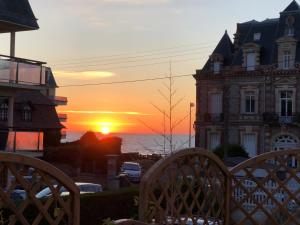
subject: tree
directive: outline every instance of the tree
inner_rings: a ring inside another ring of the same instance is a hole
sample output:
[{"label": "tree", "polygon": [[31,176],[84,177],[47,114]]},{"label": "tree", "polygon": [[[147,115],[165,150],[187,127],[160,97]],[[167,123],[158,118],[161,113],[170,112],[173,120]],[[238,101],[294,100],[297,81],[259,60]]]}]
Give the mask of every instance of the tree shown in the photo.
[{"label": "tree", "polygon": [[248,158],[249,156],[248,154],[242,146],[233,144],[230,144],[226,145],[221,145],[216,148],[213,150],[214,154],[216,154],[220,159],[224,159],[225,157],[225,150],[227,154],[227,157],[236,157],[241,156],[239,157],[244,157]]},{"label": "tree", "polygon": [[[184,120],[188,118],[189,114],[188,114],[182,118],[178,119],[174,119],[174,112],[175,110],[178,106],[184,99],[184,97],[180,98],[176,100],[174,99],[178,90],[174,88],[174,82],[175,84],[174,78],[172,75],[172,65],[170,61],[170,72],[168,79],[168,84],[163,83],[165,89],[167,94],[165,94],[165,92],[158,89],[158,92],[161,96],[166,102],[167,103],[166,108],[155,105],[157,104],[151,103],[152,106],[162,114],[163,118],[163,125],[162,123],[163,130],[161,131],[155,129],[149,125],[145,122],[141,120],[139,121],[143,124],[153,132],[159,135],[163,138],[163,153],[166,154],[166,144],[167,142],[169,147],[168,147],[170,154],[171,152],[172,154],[175,149],[174,138],[173,140],[174,131]],[[167,136],[167,132],[168,130],[168,134]]]}]

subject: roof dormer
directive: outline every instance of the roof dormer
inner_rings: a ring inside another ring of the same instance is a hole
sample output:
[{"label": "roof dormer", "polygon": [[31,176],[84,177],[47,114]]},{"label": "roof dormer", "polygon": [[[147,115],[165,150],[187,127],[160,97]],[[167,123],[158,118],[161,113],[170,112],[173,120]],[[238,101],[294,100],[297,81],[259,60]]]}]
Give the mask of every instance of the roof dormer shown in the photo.
[{"label": "roof dormer", "polygon": [[285,36],[281,38],[280,38],[276,41],[278,46],[278,59],[277,57],[278,64],[278,68],[281,69],[293,69],[294,67],[296,57],[297,41],[295,38],[289,36]]},{"label": "roof dormer", "polygon": [[242,46],[243,57],[243,61],[242,66],[243,67],[247,69],[247,71],[252,71],[256,69],[256,67],[260,65],[260,47],[258,44],[251,42],[252,43],[247,43]]}]

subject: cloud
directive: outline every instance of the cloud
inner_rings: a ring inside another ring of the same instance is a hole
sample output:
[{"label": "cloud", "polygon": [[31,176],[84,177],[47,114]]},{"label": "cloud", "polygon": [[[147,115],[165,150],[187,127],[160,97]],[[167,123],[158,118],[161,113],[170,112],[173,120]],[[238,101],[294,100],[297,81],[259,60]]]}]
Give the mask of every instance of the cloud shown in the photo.
[{"label": "cloud", "polygon": [[107,71],[84,71],[80,72],[72,71],[54,71],[54,73],[56,77],[67,78],[73,78],[88,79],[105,78],[115,76],[115,73],[114,73]]},{"label": "cloud", "polygon": [[141,116],[149,116],[150,114],[143,113],[139,112],[127,111],[95,111],[79,110],[62,110],[64,111],[59,111],[59,113],[66,113],[83,114],[102,114],[119,115],[124,115]]}]

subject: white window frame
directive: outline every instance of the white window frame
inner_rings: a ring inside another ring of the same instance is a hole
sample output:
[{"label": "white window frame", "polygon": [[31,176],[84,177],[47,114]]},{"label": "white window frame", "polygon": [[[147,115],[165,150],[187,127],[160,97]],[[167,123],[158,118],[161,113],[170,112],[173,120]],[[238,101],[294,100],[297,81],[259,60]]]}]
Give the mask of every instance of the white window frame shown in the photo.
[{"label": "white window frame", "polygon": [[[280,100],[280,116],[293,116],[291,115],[287,115],[289,110],[290,111],[291,111],[292,115],[293,113],[293,104],[294,106],[293,97],[293,91],[291,90],[284,90],[280,91],[279,102]],[[288,92],[292,94],[290,95],[292,96],[288,97],[287,96],[283,97],[281,96],[284,91],[286,94],[286,96]],[[282,104],[283,100],[285,105],[285,109],[286,110],[282,111]],[[291,102],[291,104],[292,108],[290,110],[288,108],[289,104],[287,103]],[[284,114],[286,115],[282,115],[283,114]]]},{"label": "white window frame", "polygon": [[[256,102],[256,97],[254,92],[246,91],[245,94],[245,114],[254,114],[256,111],[256,106],[255,108]],[[247,101],[249,100],[249,112],[247,109],[247,104],[248,102]],[[252,101],[254,101],[254,104],[252,104]]]},{"label": "white window frame", "polygon": [[284,50],[283,53],[283,57],[282,68],[286,70],[291,68],[291,62],[292,62],[291,58],[291,54],[290,50]]},{"label": "white window frame", "polygon": [[[257,88],[242,88],[241,93],[241,101],[240,106],[241,106],[240,110],[241,114],[249,114],[251,115],[256,114],[258,113],[259,101],[259,89]],[[254,111],[252,112],[248,112],[246,111],[246,107],[247,93],[251,93],[250,92],[254,93],[252,95],[254,98],[255,103],[254,104]]]},{"label": "white window frame", "polygon": [[261,33],[254,33],[253,37],[254,41],[259,41],[261,38]]},{"label": "white window frame", "polygon": [[[258,146],[258,136],[257,132],[241,132],[241,147],[242,145],[247,153],[248,153],[249,157],[253,157],[257,155],[258,153],[257,154]],[[245,146],[245,135],[254,135],[255,139],[255,152],[253,153],[252,151],[248,151],[246,147]]]},{"label": "white window frame", "polygon": [[281,92],[286,91],[292,91],[292,112],[294,115],[296,108],[296,88],[292,87],[282,86],[284,87],[277,88],[275,89],[276,103],[276,113],[279,115],[281,115]]}]

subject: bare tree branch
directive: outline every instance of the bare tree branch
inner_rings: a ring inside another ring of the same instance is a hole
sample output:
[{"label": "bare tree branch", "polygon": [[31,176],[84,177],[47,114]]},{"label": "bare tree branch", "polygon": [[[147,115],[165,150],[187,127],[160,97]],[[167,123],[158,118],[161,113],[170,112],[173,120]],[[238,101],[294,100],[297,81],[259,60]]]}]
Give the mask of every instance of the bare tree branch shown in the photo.
[{"label": "bare tree branch", "polygon": [[185,120],[189,117],[189,114],[187,115],[181,119],[175,122],[173,126],[172,125],[172,129],[174,129],[179,125]]}]

